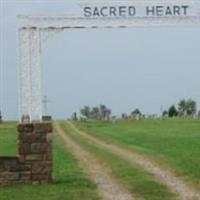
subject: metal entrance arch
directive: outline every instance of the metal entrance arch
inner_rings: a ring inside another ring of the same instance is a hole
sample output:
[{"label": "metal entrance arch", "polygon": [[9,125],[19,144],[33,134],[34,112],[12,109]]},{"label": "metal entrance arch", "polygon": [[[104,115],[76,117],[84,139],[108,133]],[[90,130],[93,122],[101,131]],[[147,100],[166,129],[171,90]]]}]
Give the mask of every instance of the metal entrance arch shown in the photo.
[{"label": "metal entrance arch", "polygon": [[20,22],[20,25],[18,29],[18,42],[19,48],[18,55],[19,95],[19,118],[20,122],[42,121],[42,97],[41,74],[41,60],[43,45],[51,36],[66,29],[79,29],[86,28],[90,29],[103,28],[125,28],[132,27],[167,26],[200,26],[200,1],[194,0],[152,0],[148,1],[144,0],[137,0],[133,1],[118,2],[108,1],[101,3],[82,3],[73,5],[73,11],[71,11],[66,15],[19,15],[18,18]]}]

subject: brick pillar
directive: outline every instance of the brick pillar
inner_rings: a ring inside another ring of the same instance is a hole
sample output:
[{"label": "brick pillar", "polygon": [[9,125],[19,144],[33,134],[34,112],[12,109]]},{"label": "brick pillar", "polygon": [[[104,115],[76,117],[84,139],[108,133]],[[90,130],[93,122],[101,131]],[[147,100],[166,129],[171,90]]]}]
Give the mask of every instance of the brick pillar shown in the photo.
[{"label": "brick pillar", "polygon": [[19,124],[18,127],[18,154],[19,162],[24,166],[31,169],[29,170],[31,171],[25,171],[27,172],[21,174],[21,178],[22,177],[31,183],[34,184],[48,183],[52,182],[52,166],[53,162],[52,151],[52,124],[48,123],[30,123],[28,124]]}]

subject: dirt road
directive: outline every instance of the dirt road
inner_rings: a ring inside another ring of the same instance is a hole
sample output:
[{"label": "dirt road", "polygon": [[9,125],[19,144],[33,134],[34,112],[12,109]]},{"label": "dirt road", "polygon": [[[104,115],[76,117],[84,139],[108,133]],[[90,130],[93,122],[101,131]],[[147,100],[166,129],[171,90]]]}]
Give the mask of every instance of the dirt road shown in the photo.
[{"label": "dirt road", "polygon": [[135,165],[136,164],[140,166],[146,171],[154,175],[155,178],[162,183],[168,187],[172,192],[176,193],[179,199],[182,200],[200,200],[200,193],[196,191],[195,191],[191,188],[184,182],[180,179],[175,176],[171,171],[165,168],[164,169],[156,163],[150,159],[130,150],[120,147],[116,145],[106,143],[106,142],[95,137],[90,135],[87,133],[78,129],[73,123],[69,122],[68,123],[71,129],[84,138],[101,147],[109,151],[123,159]]},{"label": "dirt road", "polygon": [[78,160],[82,167],[88,175],[91,180],[97,185],[97,189],[101,198],[104,200],[134,200],[134,199],[133,195],[116,180],[112,177],[111,177],[109,168],[108,168],[88,152],[82,148],[71,139],[64,131],[57,122],[54,125],[55,131],[62,139],[66,146],[70,149],[72,153],[76,158]]}]

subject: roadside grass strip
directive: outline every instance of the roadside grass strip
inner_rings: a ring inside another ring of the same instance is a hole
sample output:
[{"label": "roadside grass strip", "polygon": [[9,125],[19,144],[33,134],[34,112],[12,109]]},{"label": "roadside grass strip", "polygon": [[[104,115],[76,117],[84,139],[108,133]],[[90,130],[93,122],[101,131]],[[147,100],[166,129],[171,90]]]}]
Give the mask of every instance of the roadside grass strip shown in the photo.
[{"label": "roadside grass strip", "polygon": [[90,141],[85,139],[67,124],[63,122],[61,125],[68,135],[81,146],[98,158],[104,164],[111,168],[112,175],[121,181],[124,185],[126,187],[136,196],[136,199],[153,200],[173,200],[177,199],[176,195],[170,191],[169,191],[167,187],[161,183],[157,181],[155,177],[149,173],[146,172],[141,168],[136,165],[134,166],[126,161],[122,159],[105,149],[96,145]]},{"label": "roadside grass strip", "polygon": [[[63,141],[57,136],[55,136],[54,139],[54,183],[45,185],[18,185],[0,188],[0,200],[61,200],[99,200],[99,197],[96,191],[96,185],[89,180],[70,151],[64,147]],[[13,125],[12,129],[9,128],[9,133],[8,137],[4,136],[4,140],[0,140],[1,149],[4,153],[10,148],[10,152],[15,152],[16,142],[13,146],[13,142],[9,142],[16,139],[16,125]],[[7,127],[3,129],[1,126],[0,131],[0,136],[4,132],[8,131]],[[6,140],[6,144],[2,144],[5,142]]]}]

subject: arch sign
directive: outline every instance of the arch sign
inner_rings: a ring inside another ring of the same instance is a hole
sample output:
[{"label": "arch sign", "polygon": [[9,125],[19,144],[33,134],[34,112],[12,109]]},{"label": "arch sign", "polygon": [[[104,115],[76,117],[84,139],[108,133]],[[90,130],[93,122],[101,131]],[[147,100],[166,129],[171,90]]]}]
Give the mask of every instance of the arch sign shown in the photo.
[{"label": "arch sign", "polygon": [[83,10],[84,10],[84,16],[87,17],[135,17],[140,9],[140,12],[141,16],[148,17],[157,17],[176,16],[188,16],[188,11],[190,7],[189,5],[183,5],[185,4],[181,5],[170,5],[172,6],[166,5],[146,6],[142,7],[142,9],[132,5],[125,6],[99,6],[101,7],[95,6],[85,6]]},{"label": "arch sign", "polygon": [[196,0],[133,0],[131,1],[99,1],[102,3],[68,3],[66,2],[68,10],[64,14],[58,15],[19,15],[18,17],[20,24],[18,29],[19,47],[18,61],[19,69],[19,118],[21,122],[28,119],[30,121],[41,121],[42,117],[42,98],[41,75],[41,56],[44,48],[43,45],[50,36],[66,29],[92,28],[119,28],[138,27],[161,26],[200,26],[200,1]]}]

